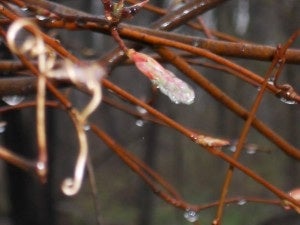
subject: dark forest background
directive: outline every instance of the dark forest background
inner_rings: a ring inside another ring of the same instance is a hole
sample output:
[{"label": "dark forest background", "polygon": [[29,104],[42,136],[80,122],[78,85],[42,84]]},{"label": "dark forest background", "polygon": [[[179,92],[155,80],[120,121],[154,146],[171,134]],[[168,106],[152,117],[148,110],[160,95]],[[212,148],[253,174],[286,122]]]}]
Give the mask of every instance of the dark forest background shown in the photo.
[{"label": "dark forest background", "polygon": [[[60,188],[62,180],[73,171],[77,148],[76,134],[70,121],[63,112],[48,110],[48,130],[50,162],[50,178],[48,183],[42,187],[35,177],[0,161],[0,225],[18,225],[59,224],[82,225],[95,224],[95,215],[90,188],[87,179],[78,195],[74,197],[67,197],[62,194]],[[224,175],[228,166],[225,162],[210,155],[173,130],[134,117],[103,103],[90,119],[102,127],[122,145],[137,155],[174,185],[187,200],[193,203],[202,203],[216,201],[219,197]],[[183,216],[183,212],[170,206],[155,196],[145,184],[97,138],[91,133],[89,137],[91,147],[90,152],[95,171],[96,180],[99,191],[98,199],[102,224],[120,225],[131,224],[141,225],[188,224]],[[208,28],[218,30],[255,43],[276,46],[280,43],[284,43],[295,30],[299,29],[300,21],[300,0],[231,0],[202,15]],[[173,104],[165,95],[158,94],[154,106],[167,115],[191,128],[215,136],[234,140],[238,138],[244,122],[198,87],[196,93],[195,103],[189,106]],[[255,151],[243,150],[240,161],[260,174],[271,183],[287,191],[299,186],[300,166],[299,162],[287,156],[254,129],[248,135],[247,143],[255,145]],[[300,147],[300,106],[286,104],[266,92],[257,116],[271,128],[295,146]],[[234,204],[226,206],[224,224],[263,225],[300,224],[299,216],[284,210],[280,207],[261,204],[247,203],[242,205]],[[34,109],[26,109],[2,116],[2,120],[7,122],[6,130],[1,134],[2,143],[15,151],[26,145],[26,156],[33,156],[35,152]],[[88,59],[100,57],[115,45],[111,37],[102,34],[83,31],[56,31],[63,44],[80,58]],[[257,93],[257,89],[228,74],[195,65],[195,68],[234,99],[249,109]],[[147,99],[151,94],[151,88],[146,77],[136,75],[137,70],[127,65],[123,65],[114,70],[110,78],[115,83],[142,99]],[[228,196],[253,196],[274,197],[270,192],[240,172],[236,170]],[[57,2],[95,14],[103,14],[99,0],[69,0]],[[299,65],[289,65],[285,67],[280,81],[291,84],[300,92]],[[230,58],[234,61],[262,75],[266,72],[270,62]],[[160,17],[148,12],[142,12],[128,22],[141,26],[146,26]],[[198,213],[200,224],[210,224],[215,214],[215,208]],[[80,108],[89,98],[76,90],[69,90],[73,101]],[[185,27],[180,27],[176,32],[192,35],[204,35]],[[169,1],[150,0],[151,4],[168,8]],[[166,66],[179,76],[184,77],[171,66]],[[299,49],[300,39],[292,46]],[[227,148],[223,150],[229,152],[233,149]]]}]

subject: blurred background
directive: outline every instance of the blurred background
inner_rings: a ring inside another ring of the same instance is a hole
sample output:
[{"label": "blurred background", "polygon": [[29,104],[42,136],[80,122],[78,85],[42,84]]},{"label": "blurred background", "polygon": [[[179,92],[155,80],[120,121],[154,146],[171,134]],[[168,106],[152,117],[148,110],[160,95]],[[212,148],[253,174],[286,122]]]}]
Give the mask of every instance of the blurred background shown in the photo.
[{"label": "blurred background", "polygon": [[[0,161],[0,225],[24,225],[53,224],[85,225],[96,224],[92,196],[87,178],[80,193],[73,197],[63,196],[60,188],[63,180],[72,174],[78,150],[76,134],[70,120],[65,113],[57,110],[48,110],[48,128],[50,167],[49,182],[42,187],[35,177]],[[187,201],[196,204],[204,204],[218,200],[228,164],[213,156],[174,130],[147,121],[141,120],[103,103],[90,120],[99,125],[124,147],[138,156],[175,186]],[[97,201],[100,207],[101,224],[114,225],[125,225],[129,224],[142,225],[181,225],[190,223],[183,216],[184,212],[167,204],[155,196],[139,177],[130,170],[126,165],[95,136],[91,133],[89,137],[91,158],[94,166],[98,192]],[[231,0],[202,15],[207,27],[256,43],[275,46],[286,41],[293,32],[300,28],[300,0]],[[235,140],[239,137],[244,122],[205,92],[169,65],[167,67],[195,88],[196,98],[193,105],[176,105],[159,92],[154,103],[154,107],[179,122],[190,128],[212,136]],[[286,155],[253,128],[249,134],[247,141],[249,148],[245,148],[240,158],[242,163],[255,171],[271,183],[285,191],[300,187],[300,163]],[[267,92],[256,116],[296,147],[300,147],[300,110],[299,105],[286,104]],[[226,205],[223,224],[266,225],[300,224],[300,216],[284,210],[280,207],[261,204],[246,203]],[[7,122],[6,129],[1,135],[3,145],[31,158],[36,155],[36,145],[34,109],[25,109],[2,116],[2,120]],[[107,35],[85,31],[53,31],[65,46],[82,59],[94,59],[102,56],[115,45],[114,41]],[[249,110],[257,93],[257,89],[228,74],[195,65],[196,69],[212,82]],[[118,85],[141,99],[150,99],[152,94],[150,82],[134,68],[127,65],[121,65],[114,70],[109,79]],[[228,196],[251,196],[267,198],[275,197],[267,190],[236,169]],[[63,0],[57,2],[98,15],[103,14],[100,0]],[[290,84],[300,93],[299,65],[289,65],[284,70],[279,82]],[[235,62],[263,76],[271,62],[230,58]],[[147,27],[160,16],[144,11],[131,20],[126,22]],[[71,88],[69,94],[75,106],[83,107],[90,98]],[[199,224],[210,224],[215,215],[216,207],[198,213]],[[185,27],[180,27],[175,31],[184,34],[204,37],[202,33]],[[150,4],[171,9],[175,1],[166,1],[151,0]],[[105,95],[118,99],[110,91],[104,90]],[[234,150],[232,146],[222,150],[228,153]],[[299,48],[300,40],[297,40],[292,47]],[[28,95],[25,100],[35,98]],[[142,108],[137,108],[140,112],[144,112]]]}]

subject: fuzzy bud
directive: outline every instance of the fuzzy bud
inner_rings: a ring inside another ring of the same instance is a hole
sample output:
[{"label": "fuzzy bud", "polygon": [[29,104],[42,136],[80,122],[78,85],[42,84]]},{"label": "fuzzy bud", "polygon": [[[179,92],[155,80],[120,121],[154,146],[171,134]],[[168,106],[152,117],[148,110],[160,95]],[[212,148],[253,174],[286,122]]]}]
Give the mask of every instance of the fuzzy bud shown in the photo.
[{"label": "fuzzy bud", "polygon": [[145,54],[137,52],[131,49],[127,53],[128,57],[133,60],[136,66],[144,75],[148,77],[155,86],[160,89],[161,92],[168,96],[171,100],[177,104],[180,103],[187,104],[191,104],[194,102],[195,94],[192,88],[186,83],[180,79],[175,76],[172,72],[166,69],[160,64],[155,60],[149,56]]}]

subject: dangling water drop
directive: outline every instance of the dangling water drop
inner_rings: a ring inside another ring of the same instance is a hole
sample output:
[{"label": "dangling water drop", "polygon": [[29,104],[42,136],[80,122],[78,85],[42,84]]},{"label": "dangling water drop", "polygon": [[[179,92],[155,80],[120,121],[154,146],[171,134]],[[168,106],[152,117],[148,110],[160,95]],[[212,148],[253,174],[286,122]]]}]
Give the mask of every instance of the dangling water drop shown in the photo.
[{"label": "dangling water drop", "polygon": [[200,4],[201,8],[202,7],[206,5],[206,2],[202,1]]},{"label": "dangling water drop", "polygon": [[274,85],[274,82],[275,78],[274,77],[270,77],[268,80],[268,84],[273,85]]},{"label": "dangling water drop", "polygon": [[283,97],[280,97],[280,101],[286,104],[292,105],[297,104],[297,102],[293,100],[287,99]]},{"label": "dangling water drop", "polygon": [[248,202],[246,201],[248,200],[242,199],[238,201],[237,204],[242,206],[243,205],[244,205]]},{"label": "dangling water drop", "polygon": [[144,121],[142,120],[136,120],[135,125],[136,123],[136,126],[140,127],[144,126]]},{"label": "dangling water drop", "polygon": [[236,150],[236,145],[235,144],[233,145],[228,146],[228,147],[231,152],[235,152]]},{"label": "dangling water drop", "polygon": [[24,96],[14,95],[10,96],[3,96],[2,99],[4,102],[11,106],[13,106],[17,105],[22,102],[25,98]]},{"label": "dangling water drop", "polygon": [[147,110],[140,106],[136,106],[137,111],[142,114],[146,114],[147,112]]},{"label": "dangling water drop", "polygon": [[20,9],[24,12],[28,11],[30,9],[27,7],[21,7]]},{"label": "dangling water drop", "polygon": [[170,24],[170,22],[166,22],[162,24],[161,26],[162,30],[163,28],[167,28]]},{"label": "dangling water drop", "polygon": [[4,132],[6,128],[7,122],[3,121],[0,121],[0,133],[3,133]]},{"label": "dangling water drop", "polygon": [[247,154],[250,154],[251,155],[256,153],[256,149],[253,149],[251,148],[246,150]]},{"label": "dangling water drop", "polygon": [[89,124],[85,124],[83,128],[85,131],[89,131],[91,128]]},{"label": "dangling water drop", "polygon": [[38,20],[42,21],[47,19],[49,18],[42,15],[37,15],[35,16]]},{"label": "dangling water drop", "polygon": [[38,162],[36,166],[39,171],[45,170],[46,166],[45,163],[39,162]]},{"label": "dangling water drop", "polygon": [[197,221],[199,217],[197,213],[198,212],[196,212],[192,210],[186,210],[184,214],[184,217],[187,221],[192,222],[192,223]]},{"label": "dangling water drop", "polygon": [[249,144],[246,146],[246,150],[247,154],[255,154],[257,151],[257,147],[258,149],[257,145],[253,144]]}]

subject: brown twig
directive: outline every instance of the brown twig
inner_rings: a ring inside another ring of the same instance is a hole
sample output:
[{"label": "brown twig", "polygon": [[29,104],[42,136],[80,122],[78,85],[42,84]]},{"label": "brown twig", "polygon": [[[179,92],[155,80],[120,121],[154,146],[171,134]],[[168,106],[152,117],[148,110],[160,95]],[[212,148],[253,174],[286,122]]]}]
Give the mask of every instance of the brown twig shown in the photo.
[{"label": "brown twig", "polygon": [[[178,56],[166,48],[161,47],[156,50],[160,53],[159,54],[168,60],[180,70],[208,92],[215,98],[242,118],[246,120],[248,117],[248,111],[233,100],[223,92],[217,87],[210,82],[203,76],[199,72],[194,69],[182,59]],[[287,154],[297,159],[300,159],[300,154],[298,149],[291,145],[269,128],[262,122],[256,118],[252,122],[254,127],[271,140],[278,146]]]},{"label": "brown twig", "polygon": [[[272,70],[276,64],[277,64],[279,59],[276,56],[272,62],[272,63],[264,78],[264,81],[260,88],[258,93],[252,105],[247,118],[245,122],[244,126],[242,130],[236,146],[236,151],[234,152],[233,157],[237,161],[239,157],[243,147],[246,141],[246,139],[254,119],[257,111],[261,103],[263,97],[265,93],[267,86],[269,80],[272,75]],[[234,166],[230,165],[226,173],[225,178],[222,189],[220,199],[216,216],[215,221],[218,221],[214,224],[221,224],[224,209],[225,201],[233,175],[234,170]]]},{"label": "brown twig", "polygon": [[[288,94],[292,90],[276,83],[272,85],[268,84],[267,80],[248,70],[220,56],[220,55],[233,56],[241,58],[253,58],[261,60],[271,60],[275,57],[273,62],[283,60],[276,75],[278,77],[285,62],[300,63],[300,55],[298,50],[289,50],[286,44],[278,59],[273,48],[266,46],[259,46],[248,43],[233,43],[202,39],[171,33],[162,32],[151,29],[144,29],[124,24],[119,24],[120,30],[114,30],[111,34],[118,42],[120,47],[99,61],[107,67],[111,61],[115,66],[124,59],[124,55],[120,54],[120,50],[126,51],[127,47],[121,38],[126,38],[157,47],[160,54],[197,83],[197,85],[202,87],[214,97],[246,121],[236,152],[232,158],[210,144],[211,138],[191,130],[156,110],[148,104],[138,99],[106,79],[102,82],[104,86],[136,105],[143,107],[152,117],[148,117],[156,122],[166,125],[180,132],[197,144],[202,144],[205,149],[213,155],[222,159],[230,164],[230,171],[237,168],[275,194],[281,199],[289,203],[297,209],[299,208],[299,202],[268,182],[257,174],[237,161],[240,152],[251,124],[252,125],[281,148],[286,153],[296,159],[300,159],[299,150],[292,146],[265,125],[259,120],[255,118],[255,114],[265,90],[267,88],[277,95],[284,92],[294,100],[300,102],[299,96]],[[243,108],[191,67],[183,58],[164,47],[159,46],[167,46],[183,50],[199,56],[205,57],[221,65],[223,69],[234,73],[249,83],[262,87],[250,112]],[[174,206],[185,210],[189,208],[198,210],[213,206],[220,205],[216,221],[220,221],[224,203],[238,201],[238,199],[226,199],[226,194],[229,187],[231,176],[227,174],[222,196],[219,201],[205,206],[192,205],[184,201],[173,187],[136,157],[125,150],[103,131],[98,127],[92,124],[91,129],[132,169],[149,185],[151,189],[163,199]],[[42,0],[13,0],[14,3],[21,7],[28,6],[34,12],[40,12],[49,17],[50,21],[39,21],[40,25],[46,27],[69,29],[82,29],[106,33],[111,31],[111,24],[103,18],[85,13],[54,3]],[[169,30],[184,24],[189,20],[225,1],[223,0],[197,0],[189,3],[181,9],[170,13],[155,23],[151,27]],[[47,87],[61,103],[64,110],[68,112],[77,130],[79,139],[85,138],[79,114],[72,106],[71,102],[61,94],[51,82],[47,81]],[[43,40],[62,56],[79,64],[79,60],[56,41],[45,34],[41,33]],[[0,149],[0,153],[6,160],[23,169],[29,169],[30,163],[12,154],[6,149]],[[3,24],[8,24],[20,17],[11,9],[0,5],[0,13],[7,17]],[[29,61],[26,57],[18,55],[24,66],[33,74],[40,76],[39,71],[34,62]],[[122,105],[113,102],[112,105],[136,116],[140,116]],[[252,199],[253,202],[261,202],[269,204],[282,204],[281,201],[269,201],[261,199]],[[5,30],[1,29],[2,36],[6,37]],[[201,48],[205,48],[215,53],[214,54]],[[80,87],[76,87],[83,91],[87,91]],[[18,64],[14,69],[20,69]],[[267,72],[267,77],[272,73]],[[21,82],[25,80],[17,80]],[[17,105],[14,109],[18,109]]]}]

